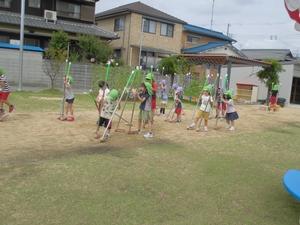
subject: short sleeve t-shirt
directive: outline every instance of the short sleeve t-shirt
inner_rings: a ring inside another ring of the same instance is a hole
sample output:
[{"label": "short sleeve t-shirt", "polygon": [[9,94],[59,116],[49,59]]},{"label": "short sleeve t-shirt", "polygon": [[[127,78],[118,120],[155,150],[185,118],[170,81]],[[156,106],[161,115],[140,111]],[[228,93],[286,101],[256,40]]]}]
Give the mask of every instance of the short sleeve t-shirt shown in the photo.
[{"label": "short sleeve t-shirt", "polygon": [[70,85],[69,84],[66,88],[65,93],[65,98],[67,99],[71,99],[75,98],[73,91]]},{"label": "short sleeve t-shirt", "polygon": [[105,90],[105,91],[101,88],[100,87],[98,95],[96,99],[97,102],[99,103],[103,98],[104,96],[104,100],[105,99],[110,91],[107,87]]},{"label": "short sleeve t-shirt", "polygon": [[149,94],[147,93],[141,93],[140,96],[140,98],[145,98],[145,99],[140,105],[140,110],[149,111],[151,111],[151,101],[152,103],[151,99],[152,100]]},{"label": "short sleeve t-shirt", "polygon": [[109,98],[107,96],[104,100],[104,104],[102,108],[101,114],[101,118],[102,117],[106,119],[111,119],[113,112],[115,109],[117,104],[116,101],[113,101]]},{"label": "short sleeve t-shirt", "polygon": [[212,101],[211,96],[202,95],[201,99],[202,99],[201,103],[200,110],[206,112],[210,112],[211,110],[211,103]]},{"label": "short sleeve t-shirt", "polygon": [[3,82],[4,84],[3,88],[1,85],[0,90],[2,92],[10,92],[10,88],[7,81],[7,77],[5,75],[1,75],[0,78],[0,82]]},{"label": "short sleeve t-shirt", "polygon": [[232,99],[231,99],[227,101],[227,111],[225,112],[229,113],[232,113],[236,111],[234,105],[234,103]]}]

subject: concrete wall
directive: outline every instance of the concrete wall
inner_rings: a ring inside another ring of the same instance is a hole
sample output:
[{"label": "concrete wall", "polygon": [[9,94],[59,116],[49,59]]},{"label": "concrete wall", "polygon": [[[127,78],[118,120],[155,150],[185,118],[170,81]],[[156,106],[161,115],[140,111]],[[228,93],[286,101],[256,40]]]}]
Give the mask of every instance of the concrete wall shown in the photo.
[{"label": "concrete wall", "polygon": [[[27,89],[43,89],[50,88],[50,78],[46,75],[44,71],[44,67],[47,61],[42,58],[42,53],[36,52],[24,51],[23,79],[22,85]],[[10,49],[0,49],[0,67],[5,69],[9,84],[14,87],[14,89],[18,86],[19,78],[19,51]],[[87,91],[91,88],[92,84],[92,79],[94,71],[92,64],[72,64],[71,73],[75,81],[73,86],[75,90],[82,91]],[[64,68],[63,64],[61,68],[61,73],[59,74],[55,83],[55,88],[62,88],[63,84],[62,80]]]},{"label": "concrete wall", "polygon": [[[261,70],[263,68],[259,67],[252,67],[246,66],[244,67],[232,67],[231,79],[230,84],[230,89],[234,90],[234,93],[236,93],[236,85],[237,83],[241,83],[257,85],[258,87],[258,98],[259,100],[266,99],[267,95],[267,89],[265,86],[265,84],[260,81],[257,77],[257,72]],[[287,99],[287,103],[289,104],[290,103],[290,99],[292,83],[293,77],[295,73],[294,69],[296,65],[283,65],[284,72],[280,73],[280,79],[281,87],[279,93],[279,97],[281,97]],[[222,76],[227,73],[227,68],[225,67],[223,68],[222,69]],[[296,75],[300,77],[300,67],[297,66],[298,69],[299,67],[299,71]]]},{"label": "concrete wall", "polygon": [[[43,72],[42,65],[43,60],[42,57],[43,57],[42,53],[38,52],[24,51],[23,75],[23,84],[26,85],[46,87],[50,86],[49,85],[49,80],[46,76],[42,76]],[[8,80],[11,85],[17,85],[19,78],[19,51],[11,49],[4,49],[0,48],[0,67],[4,68],[6,72]]]}]

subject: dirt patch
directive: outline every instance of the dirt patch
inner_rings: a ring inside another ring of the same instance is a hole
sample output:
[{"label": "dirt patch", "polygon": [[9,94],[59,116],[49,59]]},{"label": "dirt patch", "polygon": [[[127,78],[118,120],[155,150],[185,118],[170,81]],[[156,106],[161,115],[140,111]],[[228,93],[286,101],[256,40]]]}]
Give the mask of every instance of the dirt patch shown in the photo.
[{"label": "dirt patch", "polygon": [[[31,162],[45,158],[71,154],[100,154],[110,150],[118,151],[124,147],[143,146],[151,143],[168,142],[191,144],[199,142],[205,138],[220,138],[232,135],[238,135],[244,133],[258,132],[272,127],[285,126],[289,123],[296,124],[300,122],[300,109],[294,108],[285,108],[276,113],[267,112],[260,110],[258,106],[237,106],[240,117],[236,125],[236,131],[232,133],[225,129],[226,124],[224,120],[219,121],[217,130],[215,130],[215,119],[211,119],[209,123],[209,132],[205,133],[186,130],[187,125],[191,122],[192,110],[186,110],[181,123],[173,123],[165,122],[165,116],[156,116],[154,129],[155,137],[153,140],[145,140],[142,135],[129,135],[125,133],[112,132],[111,138],[108,143],[100,144],[99,141],[94,139],[94,133],[96,128],[97,112],[93,111],[80,112],[76,113],[76,122],[64,122],[57,120],[57,113],[12,113],[8,121],[1,123],[1,131],[0,140],[2,144],[0,152],[0,164],[5,164],[22,162],[26,161]],[[127,111],[124,117],[129,120],[131,112]],[[137,119],[138,112],[136,112],[134,124],[137,125]],[[121,123],[121,128],[129,129],[124,123]],[[116,126],[116,120],[112,125]]]},{"label": "dirt patch", "polygon": [[60,100],[61,102],[62,98],[54,97],[41,97],[31,96],[28,98],[41,100],[52,101],[59,101]]}]

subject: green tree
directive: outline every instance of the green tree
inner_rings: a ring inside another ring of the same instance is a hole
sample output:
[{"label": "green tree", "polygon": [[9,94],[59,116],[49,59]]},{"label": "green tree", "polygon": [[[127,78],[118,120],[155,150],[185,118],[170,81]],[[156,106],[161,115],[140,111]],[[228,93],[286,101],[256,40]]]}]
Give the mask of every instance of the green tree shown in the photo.
[{"label": "green tree", "polygon": [[161,60],[158,67],[161,73],[171,75],[171,85],[173,85],[174,80],[174,76],[176,73],[180,75],[182,75],[186,74],[190,71],[191,65],[185,58],[178,56],[169,56],[171,57],[164,58]]},{"label": "green tree", "polygon": [[93,58],[98,62],[106,63],[110,57],[111,57],[113,52],[112,48],[108,45],[108,43],[103,41],[96,37],[91,35],[81,35],[79,38],[78,44],[80,55],[80,59],[83,61],[89,61]]},{"label": "green tree", "polygon": [[271,60],[266,60],[267,63],[270,63],[270,66],[266,67],[262,70],[257,73],[257,77],[265,84],[268,90],[267,99],[267,103],[268,103],[270,95],[271,90],[272,88],[272,84],[278,84],[279,82],[279,73],[283,71],[284,71],[281,64],[276,60],[275,60],[269,59]]},{"label": "green tree", "polygon": [[68,34],[62,31],[58,31],[53,33],[51,39],[49,43],[49,46],[45,53],[45,56],[47,60],[44,61],[43,65],[43,69],[46,75],[50,78],[51,84],[51,89],[55,88],[54,87],[54,83],[58,76],[61,74],[62,68],[66,59],[68,54],[68,50],[69,40]]}]

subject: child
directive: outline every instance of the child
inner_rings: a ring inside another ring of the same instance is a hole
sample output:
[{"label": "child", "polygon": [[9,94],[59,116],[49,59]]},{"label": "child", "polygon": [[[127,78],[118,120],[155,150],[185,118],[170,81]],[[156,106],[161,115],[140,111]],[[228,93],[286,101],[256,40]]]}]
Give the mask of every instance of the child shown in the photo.
[{"label": "child", "polygon": [[156,94],[158,89],[158,86],[156,82],[155,81],[153,73],[148,73],[146,76],[146,82],[150,83],[152,87],[151,105],[151,109],[152,111],[150,121],[152,123],[152,127],[154,123],[154,118],[156,111],[156,96],[157,98]]},{"label": "child", "polygon": [[103,100],[103,106],[100,113],[98,123],[97,121],[98,126],[96,130],[96,134],[95,138],[97,139],[101,138],[100,137],[99,131],[101,126],[105,128],[109,127],[108,128],[107,132],[104,138],[106,139],[109,137],[111,128],[112,126],[112,122],[110,121],[112,117],[112,115],[114,111],[117,106],[118,92],[116,89],[112,89]]},{"label": "child", "polygon": [[[152,111],[151,104],[152,97],[151,99],[152,91],[152,85],[148,82],[143,82],[141,85],[139,93],[137,95],[138,100],[141,102],[140,106],[140,110],[138,122],[138,132],[141,132],[142,122],[143,124],[143,125],[149,122],[150,119],[151,121],[151,115]],[[150,121],[149,126],[149,132],[145,133],[144,136],[146,138],[152,138],[153,136],[152,128],[152,124]]]},{"label": "child", "polygon": [[167,91],[166,80],[162,80],[160,85],[161,93],[160,92],[161,101],[160,116],[161,114],[165,115],[165,110],[167,105],[168,99],[168,95]]},{"label": "child", "polygon": [[180,97],[180,93],[179,91],[176,95],[175,104],[175,110],[176,118],[177,119],[173,120],[173,117],[171,121],[175,122],[179,122],[177,123],[181,122],[182,107],[182,103]]},{"label": "child", "polygon": [[193,128],[197,127],[196,131],[200,131],[200,127],[199,127],[201,124],[198,125],[199,121],[202,121],[204,118],[204,131],[207,132],[208,130],[208,121],[210,112],[212,108],[212,104],[213,102],[212,98],[210,94],[211,87],[210,86],[206,86],[205,88],[204,86],[203,93],[201,99],[201,104],[199,109],[196,114],[195,119],[195,121],[186,129],[190,130],[195,129]]},{"label": "child", "polygon": [[216,98],[217,102],[216,109],[216,118],[219,118],[220,116],[220,111],[223,118],[224,116],[225,118],[226,109],[226,105],[223,101],[222,94],[222,89],[220,88],[217,89]]},{"label": "child", "polygon": [[224,97],[225,97],[224,101],[226,105],[226,116],[225,116],[227,124],[228,124],[228,128],[230,131],[234,131],[235,129],[235,122],[233,122],[239,118],[239,117],[235,109],[234,104],[232,97],[232,93],[229,89],[226,93],[225,91]]},{"label": "child", "polygon": [[65,99],[66,103],[65,107],[66,117],[62,120],[66,120],[71,122],[75,120],[74,115],[73,105],[75,98],[72,88],[73,78],[71,76],[67,76],[65,80]]},{"label": "child", "polygon": [[272,92],[272,93],[269,100],[269,110],[274,112],[279,110],[280,106],[278,106],[277,101],[277,94],[276,92]]},{"label": "child", "polygon": [[99,90],[96,100],[98,108],[98,110],[101,110],[102,104],[104,100],[107,96],[110,91],[107,82],[103,81],[100,81],[98,82]]},{"label": "child", "polygon": [[6,76],[5,77],[4,72],[0,67],[0,118],[5,115],[4,104],[8,105],[9,109],[9,113],[10,113],[14,110],[14,106],[8,101],[8,98],[10,94],[10,88],[8,84]]}]

